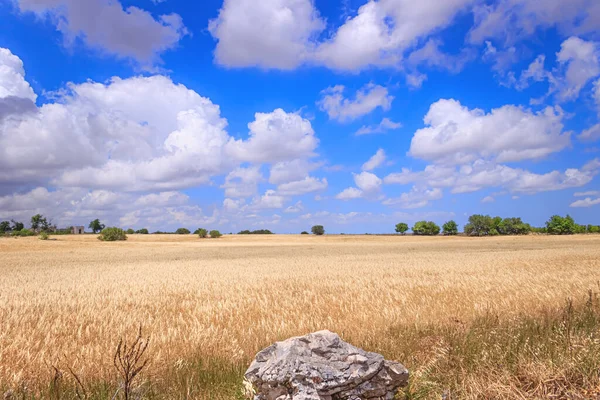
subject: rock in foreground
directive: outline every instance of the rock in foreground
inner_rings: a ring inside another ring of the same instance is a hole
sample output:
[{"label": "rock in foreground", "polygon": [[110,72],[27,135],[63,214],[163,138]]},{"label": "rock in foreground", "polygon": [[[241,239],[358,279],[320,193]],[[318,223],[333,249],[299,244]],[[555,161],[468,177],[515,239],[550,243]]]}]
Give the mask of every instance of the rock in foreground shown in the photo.
[{"label": "rock in foreground", "polygon": [[329,331],[320,331],[305,336],[292,338],[274,344],[258,353],[245,375],[246,380],[253,386],[254,400],[304,400],[381,399],[392,400],[399,388],[407,384],[409,372],[401,363],[385,360],[381,354],[364,351],[345,342],[336,334]]}]

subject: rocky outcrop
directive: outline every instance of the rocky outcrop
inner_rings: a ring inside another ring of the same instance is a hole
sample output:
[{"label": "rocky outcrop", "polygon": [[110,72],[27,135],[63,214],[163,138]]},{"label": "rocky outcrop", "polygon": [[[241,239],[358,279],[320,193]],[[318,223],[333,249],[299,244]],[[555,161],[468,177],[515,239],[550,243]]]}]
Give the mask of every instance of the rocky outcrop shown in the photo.
[{"label": "rocky outcrop", "polygon": [[345,342],[336,334],[329,331],[320,331],[300,337],[296,337],[274,344],[258,353],[245,375],[246,380],[252,387],[254,400],[324,400],[393,399],[398,389],[407,384],[409,373],[403,365],[397,362],[384,360],[382,355],[362,350]]}]

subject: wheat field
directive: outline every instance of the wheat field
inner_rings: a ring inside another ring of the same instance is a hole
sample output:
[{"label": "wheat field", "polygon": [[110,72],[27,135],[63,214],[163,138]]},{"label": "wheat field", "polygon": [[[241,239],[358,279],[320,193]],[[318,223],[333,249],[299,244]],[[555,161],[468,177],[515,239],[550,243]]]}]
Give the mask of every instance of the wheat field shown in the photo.
[{"label": "wheat field", "polygon": [[240,398],[242,374],[256,352],[277,340],[322,329],[334,331],[353,344],[405,363],[412,373],[411,384],[402,395],[407,399],[474,398],[590,398],[598,394],[600,362],[600,314],[596,294],[600,289],[600,236],[586,235],[567,237],[536,236],[491,238],[384,236],[313,236],[301,235],[245,236],[233,235],[214,240],[188,235],[130,235],[128,241],[116,243],[99,242],[94,235],[58,236],[45,242],[34,238],[0,239],[0,390],[10,393],[26,393],[29,398],[49,398],[59,380],[63,381],[64,398],[77,385],[70,370],[90,389],[87,398],[105,398],[119,383],[113,365],[113,354],[121,337],[132,338],[140,325],[151,340],[147,355],[150,361],[138,381],[146,398]]}]

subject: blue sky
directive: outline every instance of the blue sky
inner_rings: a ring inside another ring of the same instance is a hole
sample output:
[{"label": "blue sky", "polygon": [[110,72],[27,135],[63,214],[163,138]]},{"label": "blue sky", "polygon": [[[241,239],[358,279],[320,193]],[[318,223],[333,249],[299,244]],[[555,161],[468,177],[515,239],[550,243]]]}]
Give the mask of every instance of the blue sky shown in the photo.
[{"label": "blue sky", "polygon": [[542,225],[550,215],[571,213],[578,222],[600,224],[600,17],[600,4],[592,0],[422,0],[337,1],[285,0],[236,0],[193,2],[170,0],[110,1],[106,0],[0,0],[0,219],[26,220],[40,211],[61,226],[84,224],[97,217],[107,224],[139,229],[218,228],[225,232],[261,228],[283,233],[307,230],[314,224],[324,224],[328,232],[391,232],[396,222],[429,219],[441,223],[454,218],[461,226],[472,213],[522,217],[531,224]]}]

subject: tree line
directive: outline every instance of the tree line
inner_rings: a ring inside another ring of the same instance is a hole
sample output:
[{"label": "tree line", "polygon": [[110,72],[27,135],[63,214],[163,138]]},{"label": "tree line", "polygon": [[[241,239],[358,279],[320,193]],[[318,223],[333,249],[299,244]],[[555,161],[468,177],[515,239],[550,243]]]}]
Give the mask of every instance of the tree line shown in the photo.
[{"label": "tree line", "polygon": [[[578,225],[570,215],[564,217],[557,215],[552,216],[546,223],[544,227],[532,227],[530,224],[523,222],[521,218],[515,217],[504,218],[500,217],[492,217],[488,215],[475,214],[470,216],[463,229],[463,233],[468,236],[524,235],[532,233],[538,233],[556,235],[564,235],[594,233],[600,233],[600,225]],[[415,223],[411,229],[414,235],[425,236],[437,236],[441,233],[446,236],[459,235],[459,226],[453,219],[443,224],[442,229],[434,221],[419,221]],[[405,234],[410,229],[407,223],[399,223],[395,227],[396,233]]]}]

